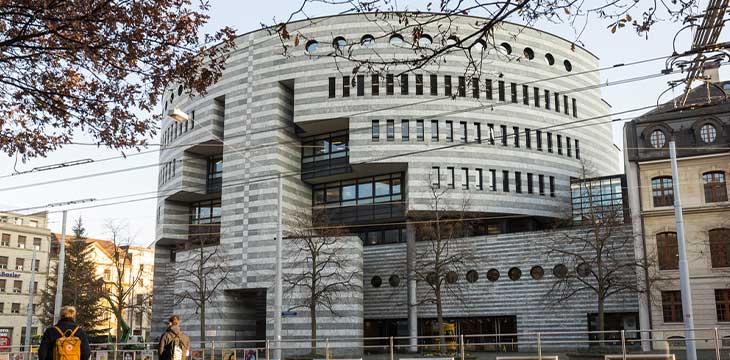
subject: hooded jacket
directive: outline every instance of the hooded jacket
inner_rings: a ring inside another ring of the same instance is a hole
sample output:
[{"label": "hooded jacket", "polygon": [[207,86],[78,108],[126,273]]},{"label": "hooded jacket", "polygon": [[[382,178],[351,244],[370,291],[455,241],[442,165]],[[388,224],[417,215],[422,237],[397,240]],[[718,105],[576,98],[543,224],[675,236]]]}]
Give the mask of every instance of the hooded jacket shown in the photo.
[{"label": "hooded jacket", "polygon": [[[53,360],[54,349],[56,342],[61,336],[54,327],[49,327],[44,331],[38,351],[38,360]],[[76,331],[75,336],[79,338],[81,342],[80,351],[81,349],[81,356],[80,360],[89,360],[91,352],[87,335],[81,327]],[[66,333],[67,329],[73,331],[77,326],[73,319],[63,318],[57,322],[56,327],[60,328],[62,332]]]},{"label": "hooded jacket", "polygon": [[179,326],[169,326],[160,339],[158,347],[158,352],[159,360],[172,360],[173,356],[173,347],[175,339],[179,339],[179,345],[181,346],[183,354],[183,359],[185,359],[189,348],[189,338],[180,330]]}]

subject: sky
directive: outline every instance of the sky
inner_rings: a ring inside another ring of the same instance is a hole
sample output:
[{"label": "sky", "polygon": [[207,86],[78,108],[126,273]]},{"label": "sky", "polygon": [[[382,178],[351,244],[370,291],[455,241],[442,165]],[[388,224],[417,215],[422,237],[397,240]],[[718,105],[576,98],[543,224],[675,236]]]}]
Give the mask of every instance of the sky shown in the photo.
[{"label": "sky", "polygon": [[[42,158],[23,163],[0,153],[0,210],[24,209],[56,203],[92,198],[101,199],[132,194],[142,194],[135,198],[151,198],[157,189],[157,147],[150,147],[139,153],[134,150],[125,150],[126,158],[119,152],[93,146],[69,145]],[[668,55],[673,51],[673,39],[681,24],[669,22],[660,23],[648,34],[648,39],[627,28],[612,35],[602,22],[592,22],[580,38],[586,48],[600,58],[601,67]],[[82,217],[89,237],[108,238],[107,225],[112,222],[126,227],[129,236],[135,244],[150,245],[154,240],[156,213],[156,199],[150,199],[111,206],[68,211],[68,233],[75,218]],[[271,24],[273,20],[285,18],[300,5],[300,0],[269,0],[265,1],[211,0],[210,21],[204,30],[211,32],[223,26],[231,26],[241,33],[259,29],[262,22]],[[602,96],[612,107],[611,111],[615,114],[631,109],[656,104],[659,95],[668,88],[666,81],[680,77],[673,75],[602,88]],[[665,67],[664,60],[639,65],[620,67],[601,72],[602,83],[658,73]],[[93,163],[62,169],[11,176],[15,169],[22,172],[36,167],[61,163],[81,159],[96,159]],[[535,27],[572,40],[577,36],[569,25],[540,22]],[[337,13],[339,9],[322,5],[308,9],[309,16],[319,16]],[[55,232],[61,232],[61,213],[52,211],[49,215],[49,228]],[[690,43],[690,32],[684,32],[677,39],[678,50],[688,49]],[[620,147],[623,141],[621,136],[622,122],[615,122],[613,132],[614,142]],[[411,9],[421,2],[400,0],[401,10],[408,2]],[[129,168],[136,169],[104,175],[90,176],[94,174]],[[61,180],[68,178],[78,179],[29,187],[28,185]],[[719,41],[729,41],[730,37],[725,30]],[[728,79],[726,70],[721,68],[720,79]],[[641,114],[633,113],[615,116],[623,118]],[[661,99],[665,101],[673,97],[671,91]],[[84,207],[83,203],[69,208]],[[159,143],[159,138],[155,138],[151,143]],[[57,211],[62,208],[56,207],[48,210]]]}]

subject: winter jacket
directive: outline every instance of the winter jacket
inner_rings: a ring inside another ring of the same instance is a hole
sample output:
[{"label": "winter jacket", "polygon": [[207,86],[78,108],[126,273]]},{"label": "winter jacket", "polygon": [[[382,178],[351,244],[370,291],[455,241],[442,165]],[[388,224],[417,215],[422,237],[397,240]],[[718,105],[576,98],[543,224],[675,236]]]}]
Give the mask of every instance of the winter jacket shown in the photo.
[{"label": "winter jacket", "polygon": [[[44,332],[38,350],[38,360],[53,360],[54,350],[57,341],[61,336],[57,330],[53,327],[49,327]],[[81,356],[80,360],[89,360],[91,353],[90,347],[87,335],[83,329],[79,328],[74,335],[80,339],[81,343],[80,349],[81,351]],[[65,334],[67,330],[73,331],[77,326],[73,319],[64,318],[60,320],[55,326],[61,329]]]},{"label": "winter jacket", "polygon": [[183,356],[182,359],[185,359],[189,348],[189,338],[180,330],[179,326],[170,326],[161,337],[158,347],[159,360],[172,360],[173,356],[173,348],[175,340],[179,338],[179,344],[182,349]]}]

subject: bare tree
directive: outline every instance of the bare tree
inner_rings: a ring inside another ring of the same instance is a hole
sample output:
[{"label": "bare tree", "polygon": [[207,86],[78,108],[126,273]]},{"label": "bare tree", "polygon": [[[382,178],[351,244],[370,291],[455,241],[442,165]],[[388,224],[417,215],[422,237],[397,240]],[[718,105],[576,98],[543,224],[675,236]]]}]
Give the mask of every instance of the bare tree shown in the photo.
[{"label": "bare tree", "polygon": [[586,204],[578,218],[572,217],[569,221],[572,228],[558,230],[548,246],[548,256],[561,258],[563,266],[554,268],[555,280],[547,295],[548,307],[556,306],[572,299],[584,296],[593,296],[596,301],[598,340],[603,342],[605,327],[605,305],[608,300],[619,295],[644,293],[651,285],[641,283],[637,277],[637,272],[648,272],[650,266],[645,259],[636,259],[634,255],[634,238],[630,226],[624,222],[628,219],[628,210],[623,204],[604,200],[598,190],[601,185],[600,180],[587,181],[590,165],[587,161],[582,161],[581,166],[582,176],[577,183],[579,187],[578,192],[581,199]]},{"label": "bare tree", "polygon": [[286,291],[293,305],[288,310],[293,310],[303,308],[309,310],[311,335],[311,354],[316,353],[317,345],[317,317],[318,309],[323,309],[336,316],[335,305],[342,303],[343,296],[348,292],[358,290],[360,286],[357,282],[360,272],[346,256],[346,250],[341,240],[341,236],[346,236],[347,232],[340,227],[332,226],[325,212],[312,209],[311,214],[302,210],[294,215],[291,225],[286,232],[289,266],[293,267],[293,271],[288,271],[284,274],[284,281],[287,285]]},{"label": "bare tree", "polygon": [[[416,248],[416,265],[412,275],[419,282],[428,284],[428,291],[421,293],[418,300],[418,304],[433,304],[436,308],[437,324],[440,344],[445,344],[443,310],[444,297],[448,296],[459,301],[463,301],[461,284],[458,280],[458,275],[475,262],[475,258],[464,237],[469,234],[469,222],[465,215],[469,205],[469,201],[466,197],[459,200],[458,207],[448,206],[449,202],[455,202],[448,196],[451,190],[448,184],[444,189],[437,185],[430,185],[431,205],[431,211],[428,215],[428,220],[416,222],[415,229],[417,239],[427,243]],[[445,348],[442,346],[439,351],[443,352]]]},{"label": "bare tree", "polygon": [[195,308],[195,312],[199,317],[201,346],[204,346],[206,339],[206,318],[207,304],[211,303],[219,290],[229,279],[230,270],[221,264],[227,263],[219,250],[218,241],[214,241],[206,234],[197,236],[191,244],[193,248],[189,251],[187,258],[179,262],[179,266],[175,266],[175,272],[169,280],[175,282],[181,282],[183,286],[175,286],[174,300],[175,306],[187,301],[193,304]]}]

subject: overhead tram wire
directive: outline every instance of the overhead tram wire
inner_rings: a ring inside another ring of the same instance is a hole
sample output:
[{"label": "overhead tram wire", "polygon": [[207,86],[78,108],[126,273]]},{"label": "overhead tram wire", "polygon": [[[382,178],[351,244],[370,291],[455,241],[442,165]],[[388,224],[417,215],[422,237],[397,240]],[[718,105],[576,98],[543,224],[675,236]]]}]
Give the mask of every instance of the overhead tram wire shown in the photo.
[{"label": "overhead tram wire", "polygon": [[[158,190],[149,192],[126,195],[120,195],[107,198],[98,198],[97,201],[105,201],[149,194],[158,194],[153,196],[116,202],[111,203],[91,205],[69,209],[71,211],[110,206],[148,200],[158,199],[180,191],[189,190],[194,190],[195,188],[187,189],[171,189],[163,192]],[[457,143],[441,147],[404,153],[374,159],[366,160],[354,164],[363,164],[385,160],[398,157],[407,156],[436,151],[444,149],[470,145],[479,145],[496,146],[486,143],[466,142],[464,143]],[[274,180],[280,177],[291,177],[300,175],[307,172],[296,171],[285,174],[272,174],[264,175],[251,179],[223,184],[222,188],[245,185],[254,183]],[[572,122],[573,124],[596,120],[617,115],[656,108],[662,105],[651,104],[652,105],[626,110],[616,113],[598,116],[590,118],[582,119]],[[611,119],[603,123],[610,123],[624,121],[628,121],[637,117],[623,118]],[[15,212],[45,208],[45,206],[34,207],[11,210],[7,212]],[[543,130],[552,129],[549,125],[535,130]],[[708,115],[726,113],[726,111],[719,111]],[[602,123],[596,123],[594,124],[587,124],[584,126],[594,126]],[[502,135],[494,137],[495,141],[502,138]],[[53,213],[63,211],[57,210],[48,212]],[[678,117],[677,119],[694,117],[688,116],[686,117]],[[513,134],[507,134],[506,137],[513,137]],[[565,125],[560,123],[558,126]]]},{"label": "overhead tram wire", "polygon": [[[108,175],[116,173],[137,170],[166,164],[170,161],[165,161],[136,167],[69,178],[52,180],[40,183],[21,185],[13,187],[0,189],[0,192],[10,190],[20,189],[26,187],[43,185],[66,181],[76,180],[89,177]],[[571,89],[560,92],[562,94],[575,93],[609,86],[620,85],[636,81],[641,81],[654,78],[671,75],[676,71],[671,72],[663,72],[619,80],[612,82],[604,82],[579,88]],[[391,106],[384,108],[363,111],[350,114],[346,117],[360,116],[378,112],[434,102],[452,98],[450,95],[438,98]],[[512,102],[501,102],[499,103],[484,104],[447,112],[436,114],[430,117],[434,118],[483,109],[512,105]],[[303,148],[305,146],[298,145],[299,141],[277,142],[276,143],[262,144],[246,148],[237,149],[237,151],[251,151],[273,146],[296,145]],[[235,135],[224,140],[236,137],[253,135],[258,133],[271,132],[284,129],[288,129],[291,127],[279,127],[277,128],[264,130]],[[171,147],[199,146],[207,144],[177,144]],[[369,128],[365,127],[352,130],[348,133],[353,133],[357,131],[369,131]],[[114,159],[121,157],[121,156],[92,161],[91,163]],[[209,145],[214,146],[225,146],[224,142]],[[534,97],[527,95],[534,102]],[[13,175],[7,175],[0,178],[8,177]],[[175,162],[182,162],[181,158]],[[159,150],[152,150],[145,153],[147,153]],[[571,124],[569,123],[560,124],[562,125]],[[159,149],[162,151],[167,149]]]}]

